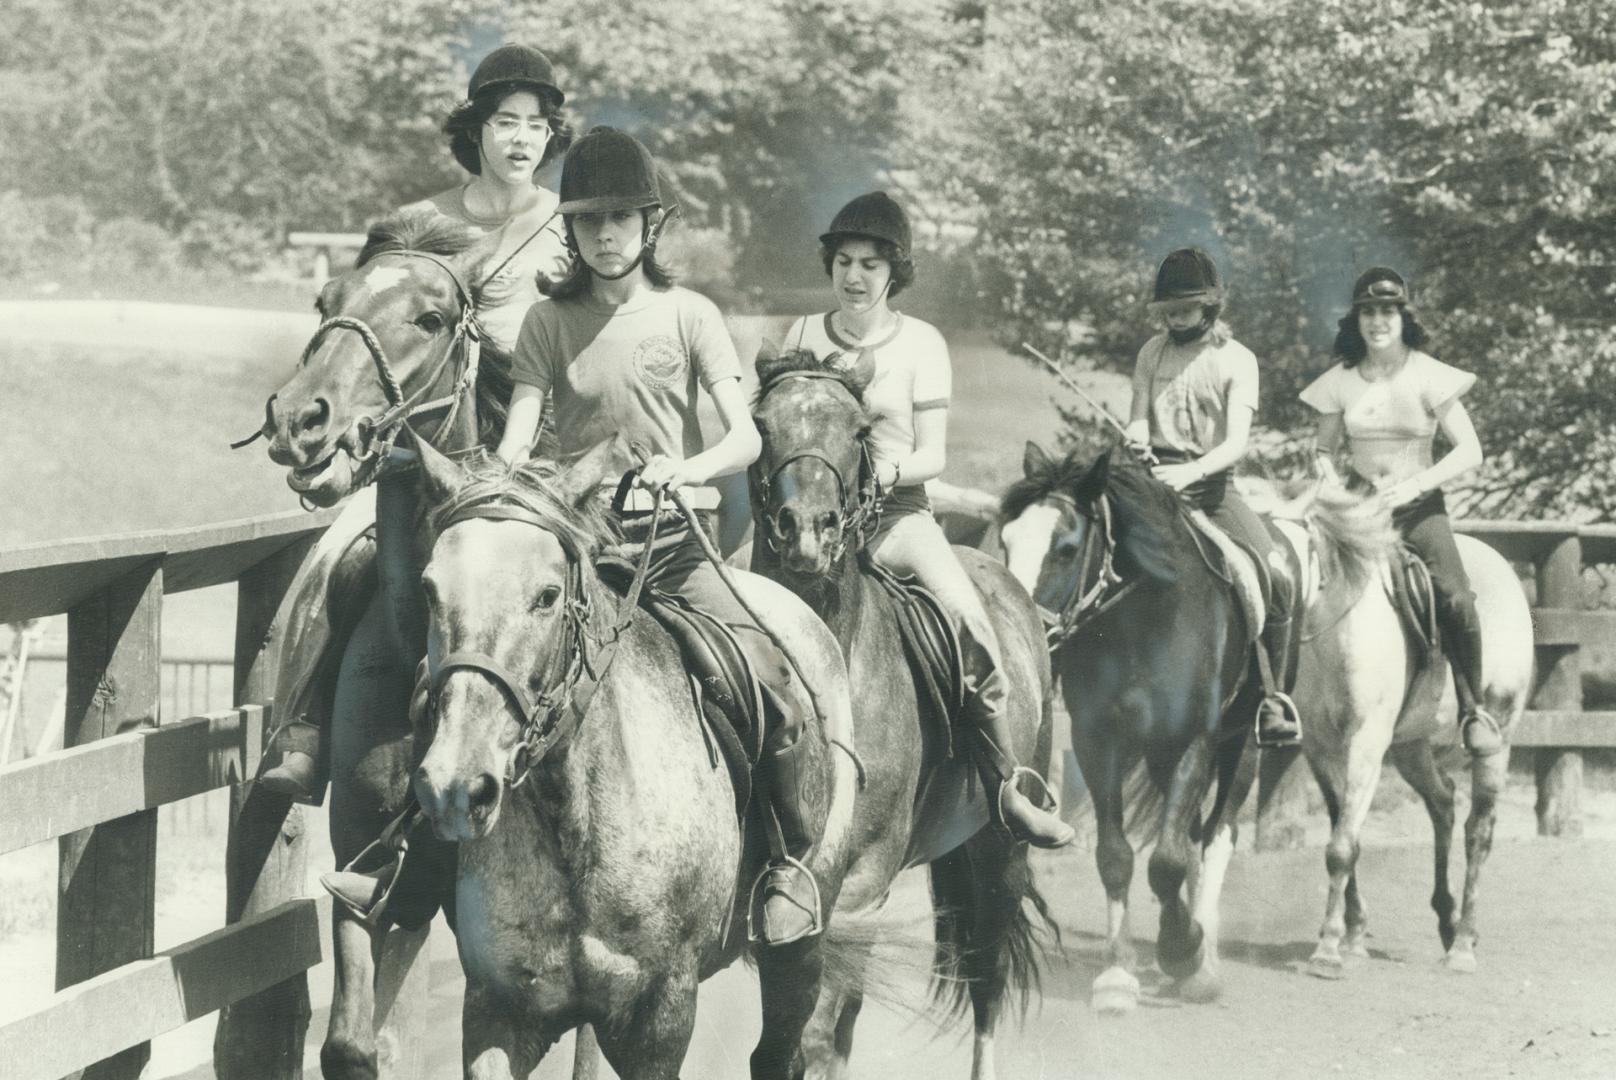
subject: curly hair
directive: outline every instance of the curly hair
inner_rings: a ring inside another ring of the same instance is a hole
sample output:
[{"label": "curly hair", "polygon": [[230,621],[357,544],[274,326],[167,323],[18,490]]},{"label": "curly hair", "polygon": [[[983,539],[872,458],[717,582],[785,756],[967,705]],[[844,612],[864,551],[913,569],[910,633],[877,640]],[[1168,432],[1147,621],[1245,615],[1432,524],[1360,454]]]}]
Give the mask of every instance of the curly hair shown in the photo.
[{"label": "curly hair", "polygon": [[[1337,357],[1345,368],[1351,369],[1367,357],[1367,344],[1362,335],[1359,324],[1359,308],[1355,306],[1338,321],[1338,332],[1334,340],[1333,355]],[[1403,343],[1411,349],[1423,348],[1430,339],[1427,332],[1419,320],[1413,305],[1403,304],[1401,308],[1403,318],[1401,335]]]},{"label": "curly hair", "polygon": [[479,151],[483,126],[507,98],[518,92],[534,93],[539,100],[542,113],[549,123],[550,133],[535,171],[536,185],[538,170],[565,153],[572,143],[574,131],[564,109],[552,94],[501,83],[472,98],[462,102],[449,113],[441,128],[449,138],[450,151],[459,165],[472,175],[480,175],[481,160]]},{"label": "curly hair", "polygon": [[890,241],[872,237],[838,236],[829,241],[820,243],[820,256],[827,277],[831,275],[833,262],[842,244],[849,239],[868,239],[874,246],[878,257],[886,261],[891,268],[891,282],[887,294],[889,299],[895,297],[915,280],[915,265],[911,255],[902,252]]}]

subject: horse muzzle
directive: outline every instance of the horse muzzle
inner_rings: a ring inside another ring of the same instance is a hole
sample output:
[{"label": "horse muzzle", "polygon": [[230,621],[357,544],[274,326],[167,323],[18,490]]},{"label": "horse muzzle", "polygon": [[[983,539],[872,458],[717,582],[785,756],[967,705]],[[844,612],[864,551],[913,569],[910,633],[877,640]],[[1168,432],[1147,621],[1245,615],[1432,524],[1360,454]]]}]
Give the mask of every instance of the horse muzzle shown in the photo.
[{"label": "horse muzzle", "polygon": [[504,788],[503,777],[487,770],[446,771],[430,752],[412,780],[416,796],[440,839],[459,842],[481,839],[491,831],[498,819]]}]

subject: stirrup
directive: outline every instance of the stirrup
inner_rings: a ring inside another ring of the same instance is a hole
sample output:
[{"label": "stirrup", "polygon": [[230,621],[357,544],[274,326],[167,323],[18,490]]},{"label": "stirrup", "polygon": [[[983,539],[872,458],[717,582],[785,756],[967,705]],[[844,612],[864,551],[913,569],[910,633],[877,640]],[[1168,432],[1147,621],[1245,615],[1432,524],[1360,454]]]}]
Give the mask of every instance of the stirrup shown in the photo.
[{"label": "stirrup", "polygon": [[[342,868],[342,872],[366,873],[354,868],[377,848],[392,854],[393,873],[377,898],[367,911],[339,893],[326,882],[327,875],[322,875],[321,883],[328,893],[366,927],[374,931],[383,929],[381,923],[391,898],[402,876],[404,859],[409,849],[408,829],[398,827],[405,815],[401,815]],[[396,845],[392,840],[396,834]]]},{"label": "stirrup", "polygon": [[[756,944],[762,943],[773,946],[783,945],[819,934],[823,931],[822,901],[816,877],[801,861],[787,854],[769,862],[757,876],[749,892],[747,911],[747,936],[749,943]],[[806,879],[812,891],[812,907],[809,913],[810,923],[807,929],[789,938],[773,941],[767,940],[757,926],[755,917],[760,905],[760,892],[771,873],[783,866],[794,869]]]},{"label": "stirrup", "polygon": [[1039,808],[1058,817],[1060,812],[1060,806],[1058,797],[1042,775],[1028,767],[1018,765],[1012,769],[1010,776],[1001,780],[996,794],[995,807],[998,825],[1007,829],[1004,807],[1005,792],[1014,786],[1018,778],[1024,775],[1033,778],[1041,791],[1044,804]]},{"label": "stirrup", "polygon": [[[1487,710],[1476,705],[1471,711],[1460,719],[1460,741],[1465,750],[1475,756],[1489,757],[1505,751],[1508,747],[1502,727],[1496,718]],[[1481,724],[1498,738],[1498,747],[1480,751],[1473,750],[1469,744],[1469,734],[1471,727]]]},{"label": "stirrup", "polygon": [[1254,740],[1260,749],[1277,749],[1299,745],[1302,740],[1302,724],[1299,711],[1293,700],[1288,694],[1276,690],[1265,696],[1262,703],[1272,701],[1277,703],[1296,729],[1296,736],[1284,739],[1264,739],[1261,721],[1261,705],[1254,716]]}]

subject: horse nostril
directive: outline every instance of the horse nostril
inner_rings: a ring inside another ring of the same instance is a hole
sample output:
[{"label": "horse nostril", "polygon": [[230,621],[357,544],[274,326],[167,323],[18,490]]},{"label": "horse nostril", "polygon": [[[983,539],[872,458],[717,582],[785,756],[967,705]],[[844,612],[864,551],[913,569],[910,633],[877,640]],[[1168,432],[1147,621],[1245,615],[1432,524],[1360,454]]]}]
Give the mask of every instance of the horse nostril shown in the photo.
[{"label": "horse nostril", "polygon": [[780,508],[776,516],[776,529],[781,536],[787,538],[794,537],[798,531],[797,515],[790,506]]},{"label": "horse nostril", "polygon": [[498,797],[500,789],[498,780],[491,774],[485,772],[473,779],[468,785],[467,793],[470,808],[475,812],[484,812],[492,808]]},{"label": "horse nostril", "polygon": [[316,398],[311,402],[297,410],[290,419],[289,426],[293,434],[306,438],[316,438],[322,436],[329,424],[332,410],[328,401],[323,398]]},{"label": "horse nostril", "polygon": [[840,526],[840,515],[838,511],[833,510],[820,514],[819,525],[821,533],[834,533],[838,531]]}]

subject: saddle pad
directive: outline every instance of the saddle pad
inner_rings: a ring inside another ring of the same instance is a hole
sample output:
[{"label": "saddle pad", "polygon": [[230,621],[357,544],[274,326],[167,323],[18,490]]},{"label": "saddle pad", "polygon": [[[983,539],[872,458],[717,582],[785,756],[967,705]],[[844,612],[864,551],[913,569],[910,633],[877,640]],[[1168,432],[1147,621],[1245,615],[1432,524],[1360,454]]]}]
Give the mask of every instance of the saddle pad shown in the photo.
[{"label": "saddle pad", "polygon": [[[1191,509],[1186,512],[1192,524],[1217,547],[1234,586],[1246,624],[1254,641],[1260,637],[1266,623],[1266,600],[1263,594],[1262,584],[1253,555],[1213,522],[1204,512],[1198,509]],[[1286,567],[1273,567],[1271,573],[1286,573]]]},{"label": "saddle pad", "polygon": [[[773,694],[766,694],[735,629],[675,597],[642,593],[642,606],[673,638],[701,695],[703,716],[730,772],[735,792],[738,816],[744,812],[751,798],[751,770],[761,757],[766,724],[780,721],[776,714],[783,705]],[[716,709],[721,720],[708,715]]]},{"label": "saddle pad", "polygon": [[872,560],[866,558],[863,569],[880,584],[891,600],[904,649],[924,704],[929,706],[928,713],[940,719],[944,744],[948,758],[953,756],[953,726],[958,722],[965,698],[962,652],[956,628],[935,596],[913,577],[899,578]]}]

